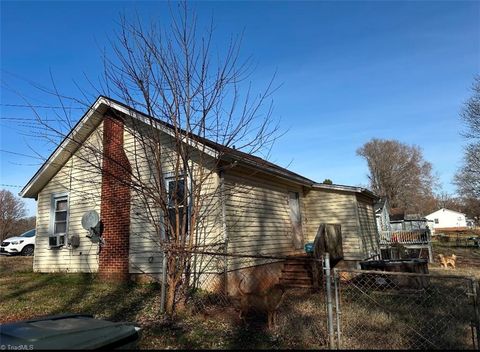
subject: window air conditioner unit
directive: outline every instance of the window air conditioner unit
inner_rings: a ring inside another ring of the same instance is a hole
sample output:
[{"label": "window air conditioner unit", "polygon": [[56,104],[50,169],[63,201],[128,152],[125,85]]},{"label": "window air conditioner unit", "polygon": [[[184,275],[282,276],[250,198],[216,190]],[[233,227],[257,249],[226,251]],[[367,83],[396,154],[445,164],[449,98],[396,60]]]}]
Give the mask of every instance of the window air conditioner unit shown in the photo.
[{"label": "window air conditioner unit", "polygon": [[60,247],[64,245],[65,245],[65,235],[56,235],[54,236],[50,236],[49,239],[49,246],[52,247]]}]

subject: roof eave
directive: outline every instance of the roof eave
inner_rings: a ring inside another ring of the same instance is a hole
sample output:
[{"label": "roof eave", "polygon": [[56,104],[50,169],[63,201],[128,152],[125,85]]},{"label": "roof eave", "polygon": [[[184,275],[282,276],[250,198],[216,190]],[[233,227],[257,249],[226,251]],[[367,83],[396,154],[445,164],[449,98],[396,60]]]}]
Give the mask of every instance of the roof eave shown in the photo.
[{"label": "roof eave", "polygon": [[[49,168],[53,167],[54,162],[63,155],[67,153],[66,161],[80,146],[79,143],[73,139],[82,129],[86,127],[88,135],[97,127],[100,122],[87,126],[87,124],[95,113],[99,111],[99,106],[107,100],[101,96],[89,107],[87,111],[60,143],[49,157],[42,165],[19,193],[19,196],[26,198],[37,198],[37,196],[43,187],[36,187],[37,183]],[[58,170],[64,163],[58,163],[59,167],[57,166]],[[54,176],[58,171],[52,170]],[[88,132],[90,128],[92,131]]]},{"label": "roof eave", "polygon": [[306,186],[311,187],[315,182],[309,179],[303,177],[299,175],[285,173],[280,171],[281,170],[274,169],[256,162],[241,158],[242,157],[233,156],[226,154],[222,156],[222,159],[228,162],[235,161],[240,163],[245,166],[254,168],[275,176],[287,181],[298,184],[302,186]]},{"label": "roof eave", "polygon": [[351,193],[355,193],[362,194],[370,198],[374,199],[378,199],[380,198],[371,191],[365,188],[359,187],[350,186],[338,185],[332,184],[332,185],[320,183],[315,183],[311,186],[314,188],[333,190],[342,191]]},{"label": "roof eave", "polygon": [[[137,119],[170,135],[173,133],[168,126],[153,118],[110,98],[103,96],[99,96],[55,150],[35,174],[21,191],[19,195],[26,198],[36,198],[39,193],[46,183],[39,182],[42,176],[45,176],[46,171],[51,171],[46,175],[50,180],[81,145],[82,141],[75,141],[75,137],[81,130],[87,128],[83,138],[88,137],[103,120],[103,115],[108,108],[111,108],[126,115]],[[379,199],[374,193],[364,188],[351,186],[319,184],[309,179],[285,169],[285,171],[234,155],[222,154],[217,150],[208,146],[203,143],[196,143],[197,149],[199,144],[202,146],[202,151],[214,158],[221,158],[227,160],[235,160],[247,166],[255,168],[280,178],[303,186],[348,192],[362,194],[373,199]],[[97,117],[93,124],[88,124],[93,115]],[[186,138],[185,143],[195,143]],[[53,164],[60,159],[58,164]]]}]

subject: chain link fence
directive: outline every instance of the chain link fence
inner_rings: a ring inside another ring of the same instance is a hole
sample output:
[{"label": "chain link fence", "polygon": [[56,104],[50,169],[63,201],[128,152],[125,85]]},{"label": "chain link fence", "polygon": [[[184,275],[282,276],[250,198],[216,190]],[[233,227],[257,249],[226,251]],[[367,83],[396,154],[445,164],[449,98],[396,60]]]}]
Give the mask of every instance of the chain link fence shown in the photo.
[{"label": "chain link fence", "polygon": [[285,256],[245,255],[208,252],[192,252],[192,266],[188,276],[189,284],[178,292],[176,306],[182,321],[183,330],[204,336],[201,343],[195,346],[201,348],[223,348],[262,349],[283,348],[324,349],[328,348],[327,311],[323,270],[324,261],[310,256]]},{"label": "chain link fence", "polygon": [[352,349],[478,349],[478,284],[475,279],[453,276],[439,276],[409,273],[350,270],[334,270],[336,337],[337,347]]},{"label": "chain link fence", "polygon": [[311,256],[274,256],[225,254],[220,252],[196,252],[192,260],[193,264],[188,276],[188,285],[177,294],[177,304],[183,331],[188,331],[188,338],[198,342],[195,348],[296,349],[478,349],[479,310],[478,303],[478,282],[471,278],[395,272],[337,269],[331,270],[327,254],[319,260]]}]

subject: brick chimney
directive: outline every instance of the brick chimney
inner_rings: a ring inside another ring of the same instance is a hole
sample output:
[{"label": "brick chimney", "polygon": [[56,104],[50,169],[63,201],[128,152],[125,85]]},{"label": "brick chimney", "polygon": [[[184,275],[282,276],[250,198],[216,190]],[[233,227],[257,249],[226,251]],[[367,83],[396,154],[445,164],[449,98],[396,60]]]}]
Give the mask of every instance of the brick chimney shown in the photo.
[{"label": "brick chimney", "polygon": [[113,111],[109,110],[104,114],[103,131],[103,154],[101,200],[101,217],[103,228],[103,234],[104,244],[100,247],[99,262],[99,276],[103,279],[118,281],[127,281],[129,277],[129,249],[131,196],[129,184],[131,180],[131,166],[124,150],[124,124],[122,119],[116,115]]}]

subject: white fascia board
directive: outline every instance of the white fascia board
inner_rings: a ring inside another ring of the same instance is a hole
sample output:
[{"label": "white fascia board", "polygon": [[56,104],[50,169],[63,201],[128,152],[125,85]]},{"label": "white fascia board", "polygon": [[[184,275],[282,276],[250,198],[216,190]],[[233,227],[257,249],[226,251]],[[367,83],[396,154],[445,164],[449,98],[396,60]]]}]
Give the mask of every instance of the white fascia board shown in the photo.
[{"label": "white fascia board", "polygon": [[[64,165],[55,165],[55,161],[59,158],[62,153],[68,152],[67,147],[73,142],[74,138],[90,119],[93,114],[98,111],[102,104],[147,124],[175,138],[175,133],[171,129],[152,118],[125,107],[104,97],[99,97],[73,129],[70,131],[62,142],[50,156],[47,160],[19,193],[20,197],[26,197],[32,187],[43,175],[45,171],[51,167],[61,167]],[[183,142],[191,146],[196,148],[214,158],[218,158],[218,152],[211,148],[201,143],[195,143],[190,139],[185,136]]]},{"label": "white fascia board", "polygon": [[313,188],[327,189],[343,191],[349,192],[360,193],[366,192],[371,193],[368,189],[360,188],[362,187],[349,186],[337,185],[319,184],[315,184],[314,183]]},{"label": "white fascia board", "polygon": [[105,98],[99,98],[83,117],[71,131],[70,131],[62,142],[55,150],[41,167],[25,186],[20,192],[19,195],[24,198],[31,188],[33,184],[35,184],[45,171],[54,164],[54,161],[59,158],[60,154],[66,152],[68,146],[72,141],[74,136],[84,127],[87,122],[91,117],[97,110],[102,103]]}]

